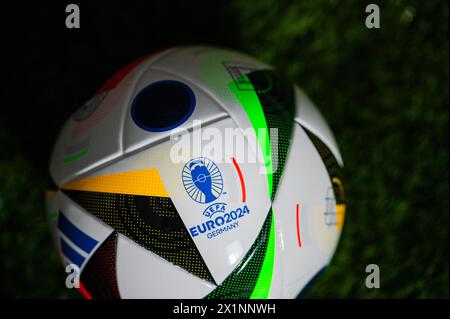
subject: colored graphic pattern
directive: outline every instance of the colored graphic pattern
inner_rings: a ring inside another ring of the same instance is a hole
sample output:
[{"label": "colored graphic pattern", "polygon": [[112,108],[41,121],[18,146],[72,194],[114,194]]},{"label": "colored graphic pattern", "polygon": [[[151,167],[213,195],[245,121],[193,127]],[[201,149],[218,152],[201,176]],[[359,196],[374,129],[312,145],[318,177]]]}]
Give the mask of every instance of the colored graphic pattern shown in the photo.
[{"label": "colored graphic pattern", "polygon": [[[292,86],[281,81],[273,71],[256,71],[248,73],[236,79],[237,70],[234,68],[229,71],[234,80],[229,86],[230,90],[235,94],[248,116],[257,136],[265,161],[269,187],[268,191],[271,199],[275,198],[280,179],[282,175],[292,136],[292,131],[294,123],[294,94]],[[261,299],[269,296],[273,272],[275,249],[275,236],[274,215],[271,209],[255,242],[241,263],[226,280],[206,298],[256,298]],[[260,127],[266,130],[265,140],[271,143],[264,143],[264,137],[257,134]]]},{"label": "colored graphic pattern", "polygon": [[203,279],[214,282],[213,278],[194,244],[170,198],[93,192],[75,191],[64,191],[68,196],[89,212],[122,234],[165,259],[185,269]]},{"label": "colored graphic pattern", "polygon": [[[260,287],[270,285],[271,277],[266,276],[262,277],[259,289],[255,289],[259,277],[264,264],[269,246],[274,244],[274,239],[270,240],[271,232],[273,225],[272,211],[270,211],[256,240],[240,263],[238,267],[226,278],[224,282],[220,285],[205,298],[212,299],[216,298],[223,299],[229,299],[248,298],[252,296],[256,298],[262,298],[267,297],[265,289]],[[271,267],[271,265],[267,265],[266,267]]]},{"label": "colored graphic pattern", "polygon": [[72,263],[76,265],[81,268],[86,259],[87,255],[90,254],[97,244],[99,242],[81,230],[76,226],[61,212],[59,212],[58,220],[57,224],[58,228],[64,236],[60,238],[61,251],[64,256]]},{"label": "colored graphic pattern", "polygon": [[73,190],[99,192],[121,194],[149,196],[164,197],[169,197],[156,168],[148,168],[148,169],[95,176],[79,179],[61,186],[63,190]]},{"label": "colored graphic pattern", "polygon": [[[281,80],[274,71],[256,71],[247,75],[254,87],[262,108],[269,133],[272,162],[272,201],[275,197],[281,176],[283,173],[284,167],[292,137],[292,131],[294,123],[294,114],[295,110],[294,99],[294,93],[292,85]],[[277,132],[276,136],[271,132]]]},{"label": "colored graphic pattern", "polygon": [[332,185],[332,189],[334,194],[334,198],[336,202],[335,223],[340,230],[342,229],[345,216],[345,209],[346,209],[344,193],[343,180],[341,169],[336,159],[328,147],[313,133],[306,128],[302,126],[314,145],[322,159],[322,160],[325,165]]},{"label": "colored graphic pattern", "polygon": [[[178,266],[203,279],[214,282],[213,278],[182,221],[172,201],[169,197],[156,196],[151,194],[167,194],[164,187],[156,170],[150,175],[148,169],[142,172],[146,178],[137,177],[139,171],[99,176],[85,179],[69,184],[69,188],[62,188],[63,192],[82,207],[120,233],[147,249]],[[149,189],[143,186],[153,184]],[[122,194],[126,191],[132,194]],[[117,192],[103,192],[107,190]]]}]

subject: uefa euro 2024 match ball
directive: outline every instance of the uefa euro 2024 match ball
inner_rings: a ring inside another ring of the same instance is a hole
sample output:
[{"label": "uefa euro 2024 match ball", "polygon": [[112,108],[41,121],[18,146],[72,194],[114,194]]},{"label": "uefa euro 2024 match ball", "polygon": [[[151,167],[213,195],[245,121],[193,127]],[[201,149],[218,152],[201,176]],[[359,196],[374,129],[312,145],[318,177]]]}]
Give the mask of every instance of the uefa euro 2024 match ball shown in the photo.
[{"label": "uefa euro 2024 match ball", "polygon": [[118,72],[97,91],[94,96],[68,119],[58,137],[51,157],[50,172],[55,187],[47,193],[47,207],[53,239],[65,270],[76,274],[75,284],[86,298],[296,298],[329,263],[335,251],[342,230],[345,211],[344,191],[341,173],[343,162],[334,137],[323,117],[301,89],[285,81],[272,67],[242,53],[210,47],[175,47],[139,59]]}]

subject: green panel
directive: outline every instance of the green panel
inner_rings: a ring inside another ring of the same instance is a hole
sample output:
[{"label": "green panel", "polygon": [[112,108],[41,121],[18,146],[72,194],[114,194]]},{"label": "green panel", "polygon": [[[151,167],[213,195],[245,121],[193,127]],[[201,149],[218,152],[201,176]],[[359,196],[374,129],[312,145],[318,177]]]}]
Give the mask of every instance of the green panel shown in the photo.
[{"label": "green panel", "polygon": [[[264,70],[252,72],[237,78],[228,85],[245,111],[256,133],[262,127],[265,131],[265,135],[257,135],[259,144],[264,156],[269,188],[268,194],[272,201],[275,197],[279,182],[283,172],[291,140],[294,121],[294,97],[292,85],[282,81],[271,71]],[[247,298],[261,299],[269,297],[273,273],[275,253],[275,225],[272,208],[258,237],[242,262],[224,282],[210,294],[206,298]],[[270,130],[276,128],[276,135]]]},{"label": "green panel", "polygon": [[[271,152],[269,132],[263,110],[257,94],[255,90],[244,90],[240,89],[237,81],[232,81],[229,85],[230,90],[234,93],[236,97],[245,111],[250,121],[257,136],[260,147],[263,154],[264,162],[267,176],[269,197],[272,197],[272,169]],[[238,81],[248,83],[251,87],[251,83],[244,74],[245,80],[241,79]],[[265,135],[259,134],[259,129],[264,129]]]},{"label": "green panel", "polygon": [[[273,214],[271,209],[256,240],[240,263],[233,271],[216,289],[206,296],[207,299],[219,298],[222,299],[242,299],[251,297],[260,280],[258,291],[260,295],[267,295],[270,288],[270,284],[267,280],[271,274],[270,263],[265,261],[271,256],[266,252],[274,250],[267,250],[271,242],[270,238],[272,231],[272,227]],[[266,265],[265,276],[261,277],[264,265]]]},{"label": "green panel", "polygon": [[[282,80],[274,71],[263,70],[253,72],[247,75],[254,88],[259,100],[267,127],[270,139],[271,157],[272,188],[271,199],[275,198],[279,182],[283,173],[285,164],[291,141],[294,122],[295,104],[294,92],[291,84]],[[273,135],[272,129],[277,131],[277,136]]]},{"label": "green panel", "polygon": [[275,225],[274,218],[271,219],[270,233],[266,252],[263,264],[257,281],[253,292],[250,297],[252,299],[264,299],[268,298],[271,286],[273,272],[275,252]]}]

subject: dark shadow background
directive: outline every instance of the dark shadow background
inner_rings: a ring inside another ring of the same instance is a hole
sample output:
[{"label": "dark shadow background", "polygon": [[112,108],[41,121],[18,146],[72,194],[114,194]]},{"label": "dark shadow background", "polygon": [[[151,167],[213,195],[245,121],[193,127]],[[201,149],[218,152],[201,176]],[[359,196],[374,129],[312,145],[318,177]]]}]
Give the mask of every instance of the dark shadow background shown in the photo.
[{"label": "dark shadow background", "polygon": [[[224,46],[246,52],[275,66],[291,80],[299,84],[317,104],[336,135],[345,163],[347,214],[342,239],[332,263],[305,295],[310,298],[425,298],[449,296],[448,195],[448,90],[449,80],[448,1],[294,1],[288,4],[276,0],[183,2],[156,1],[111,3],[75,1],[81,8],[81,30],[65,29],[65,6],[71,2],[50,5],[40,0],[11,6],[3,3],[0,28],[2,65],[0,123],[0,297],[79,297],[78,292],[67,290],[64,285],[65,275],[53,249],[45,215],[44,192],[48,182],[48,162],[53,143],[65,119],[94,93],[98,87],[121,67],[149,52],[179,44],[206,44]],[[381,288],[370,290],[365,287],[365,266],[372,263],[379,264],[381,271]],[[365,7],[370,2],[377,3],[381,10],[381,29],[367,29]]]}]

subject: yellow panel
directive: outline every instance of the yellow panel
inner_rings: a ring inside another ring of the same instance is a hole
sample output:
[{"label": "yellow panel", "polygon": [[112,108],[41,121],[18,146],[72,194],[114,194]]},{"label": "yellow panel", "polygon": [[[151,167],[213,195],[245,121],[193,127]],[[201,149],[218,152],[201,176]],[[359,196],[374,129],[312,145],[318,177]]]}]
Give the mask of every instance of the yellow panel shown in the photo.
[{"label": "yellow panel", "polygon": [[336,205],[337,219],[337,226],[340,231],[342,230],[343,224],[344,223],[346,206],[345,204],[338,204]]},{"label": "yellow panel", "polygon": [[148,168],[150,169],[139,170],[112,174],[89,177],[80,179],[66,184],[61,187],[62,189],[71,190],[87,191],[122,194],[137,195],[161,197],[169,197],[156,168]]}]

